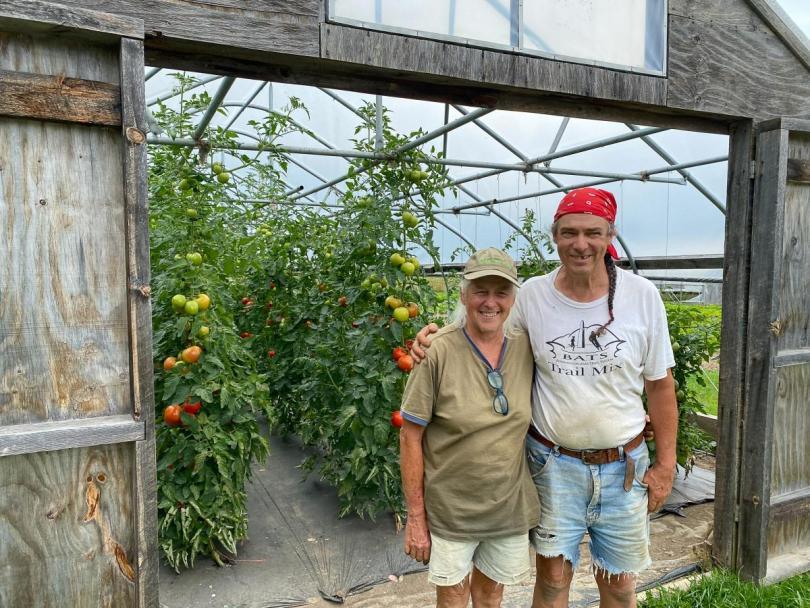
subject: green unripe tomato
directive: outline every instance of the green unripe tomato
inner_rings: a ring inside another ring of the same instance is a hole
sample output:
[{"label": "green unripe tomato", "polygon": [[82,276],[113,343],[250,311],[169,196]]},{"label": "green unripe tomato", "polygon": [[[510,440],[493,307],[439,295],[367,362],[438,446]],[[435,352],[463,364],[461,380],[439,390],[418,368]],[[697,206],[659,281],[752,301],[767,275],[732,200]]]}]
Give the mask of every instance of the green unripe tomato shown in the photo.
[{"label": "green unripe tomato", "polygon": [[395,266],[399,267],[407,260],[399,253],[393,253],[390,258],[390,263]]},{"label": "green unripe tomato", "polygon": [[185,210],[185,214],[188,218],[195,219],[198,217],[198,211],[194,208],[188,208]]},{"label": "green unripe tomato", "polygon": [[202,255],[197,252],[193,252],[186,254],[186,258],[192,265],[199,266],[202,264]]},{"label": "green unripe tomato", "polygon": [[179,310],[183,309],[187,301],[186,297],[181,294],[177,294],[172,297],[171,303],[174,309]]},{"label": "green unripe tomato", "polygon": [[401,306],[394,309],[393,314],[394,319],[401,323],[408,321],[410,317],[408,309],[405,307]]},{"label": "green unripe tomato", "polygon": [[195,316],[199,311],[199,304],[194,300],[187,300],[184,306],[184,310],[185,314]]},{"label": "green unripe tomato", "polygon": [[414,265],[410,262],[405,262],[400,266],[400,270],[407,276],[412,276],[416,269]]},{"label": "green unripe tomato", "polygon": [[216,162],[212,164],[212,172],[217,175],[223,172],[224,168],[222,164],[218,162]]},{"label": "green unripe tomato", "polygon": [[223,171],[217,174],[217,181],[222,184],[225,184],[229,182],[230,178],[230,173],[226,172],[227,171]]}]

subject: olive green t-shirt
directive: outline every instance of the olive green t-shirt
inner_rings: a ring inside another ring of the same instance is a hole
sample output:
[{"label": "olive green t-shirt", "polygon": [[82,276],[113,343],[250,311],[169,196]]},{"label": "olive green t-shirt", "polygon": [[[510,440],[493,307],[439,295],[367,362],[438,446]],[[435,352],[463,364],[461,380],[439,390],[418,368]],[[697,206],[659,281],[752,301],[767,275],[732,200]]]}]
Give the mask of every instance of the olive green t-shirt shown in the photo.
[{"label": "olive green t-shirt", "polygon": [[508,414],[504,416],[493,409],[494,390],[487,381],[488,367],[475,352],[459,326],[449,324],[434,336],[425,361],[414,367],[406,386],[402,403],[403,417],[426,428],[423,437],[425,505],[430,529],[443,539],[462,541],[502,537],[528,532],[539,521],[539,500],[527,466],[524,441],[531,418],[531,390],[534,364],[528,337],[525,333],[508,339],[500,370],[504,381],[504,391],[508,401]]}]

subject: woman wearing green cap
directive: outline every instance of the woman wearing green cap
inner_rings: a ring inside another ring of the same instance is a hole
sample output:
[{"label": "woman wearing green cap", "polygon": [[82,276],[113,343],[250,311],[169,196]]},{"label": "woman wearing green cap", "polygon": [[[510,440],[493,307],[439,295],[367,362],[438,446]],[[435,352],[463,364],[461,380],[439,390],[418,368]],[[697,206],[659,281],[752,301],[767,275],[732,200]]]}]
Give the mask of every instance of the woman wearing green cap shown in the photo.
[{"label": "woman wearing green cap", "polygon": [[476,252],[465,266],[456,321],[436,333],[425,361],[413,370],[403,395],[402,408],[404,423],[401,433],[401,468],[408,513],[405,535],[405,552],[416,560],[429,564],[429,580],[437,585],[437,606],[443,608],[466,607],[470,596],[475,607],[500,607],[504,584],[520,583],[530,578],[529,532],[539,518],[539,503],[525,457],[524,440],[531,417],[531,385],[534,364],[527,335],[509,328],[508,320],[519,285],[514,261],[501,250],[490,248]]}]

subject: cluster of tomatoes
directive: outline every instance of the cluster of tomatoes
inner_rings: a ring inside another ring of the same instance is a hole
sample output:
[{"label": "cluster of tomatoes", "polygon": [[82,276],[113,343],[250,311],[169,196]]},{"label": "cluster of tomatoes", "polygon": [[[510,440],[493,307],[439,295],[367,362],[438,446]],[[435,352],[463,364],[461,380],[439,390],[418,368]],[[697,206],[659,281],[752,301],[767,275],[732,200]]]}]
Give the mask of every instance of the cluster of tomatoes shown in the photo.
[{"label": "cluster of tomatoes", "polygon": [[[166,357],[163,362],[163,370],[168,373],[174,372],[183,374],[187,373],[190,366],[198,363],[203,354],[203,350],[201,346],[193,344],[183,349],[177,356]],[[208,310],[211,304],[211,298],[206,294],[202,293],[193,298],[188,298],[181,294],[174,295],[171,300],[172,309],[178,314],[183,314],[194,317],[201,312]],[[182,412],[194,417],[202,408],[202,401],[193,401],[187,399],[183,404],[172,404],[166,407],[163,412],[163,421],[170,426],[178,426],[182,424]],[[210,334],[210,327],[203,325],[197,331],[197,337],[204,338]]]}]

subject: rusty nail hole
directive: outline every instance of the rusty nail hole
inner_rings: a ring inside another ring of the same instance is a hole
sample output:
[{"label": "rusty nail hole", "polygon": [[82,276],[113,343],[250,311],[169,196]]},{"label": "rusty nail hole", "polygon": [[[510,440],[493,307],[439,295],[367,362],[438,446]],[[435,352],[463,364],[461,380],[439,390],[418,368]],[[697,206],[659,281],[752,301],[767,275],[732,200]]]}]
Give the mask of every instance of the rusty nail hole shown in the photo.
[{"label": "rusty nail hole", "polygon": [[93,479],[92,475],[91,475],[87,477],[87,481],[88,483],[93,481]]},{"label": "rusty nail hole", "polygon": [[46,199],[41,199],[40,198],[39,203],[41,206],[45,206],[47,203]]},{"label": "rusty nail hole", "polygon": [[102,473],[99,473],[96,478],[99,483],[104,483],[106,480],[106,475]]}]

